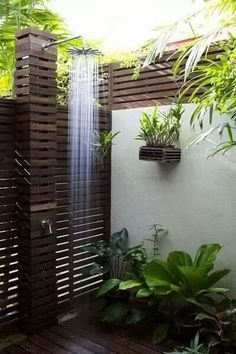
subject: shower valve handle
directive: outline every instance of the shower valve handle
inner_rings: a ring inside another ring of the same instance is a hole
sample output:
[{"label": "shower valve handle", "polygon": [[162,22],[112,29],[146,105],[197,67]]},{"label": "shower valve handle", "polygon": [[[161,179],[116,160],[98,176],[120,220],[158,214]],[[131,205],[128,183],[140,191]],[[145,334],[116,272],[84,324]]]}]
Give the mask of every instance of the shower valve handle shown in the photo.
[{"label": "shower valve handle", "polygon": [[41,222],[41,225],[42,229],[49,229],[49,234],[52,234],[52,224],[51,220],[47,219],[43,219]]}]

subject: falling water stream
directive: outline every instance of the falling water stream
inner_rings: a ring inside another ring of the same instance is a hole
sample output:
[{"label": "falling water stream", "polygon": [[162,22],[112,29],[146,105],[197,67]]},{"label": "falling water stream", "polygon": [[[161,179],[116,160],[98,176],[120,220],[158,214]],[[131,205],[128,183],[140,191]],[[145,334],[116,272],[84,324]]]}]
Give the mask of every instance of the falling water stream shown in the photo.
[{"label": "falling water stream", "polygon": [[70,72],[69,85],[69,159],[70,205],[71,227],[70,234],[73,235],[77,233],[75,226],[78,225],[78,217],[81,216],[81,211],[86,215],[85,210],[91,209],[91,201],[92,187],[91,180],[94,180],[96,172],[94,151],[92,147],[94,136],[94,131],[98,131],[98,62],[95,55],[83,54],[79,55],[72,55]]}]

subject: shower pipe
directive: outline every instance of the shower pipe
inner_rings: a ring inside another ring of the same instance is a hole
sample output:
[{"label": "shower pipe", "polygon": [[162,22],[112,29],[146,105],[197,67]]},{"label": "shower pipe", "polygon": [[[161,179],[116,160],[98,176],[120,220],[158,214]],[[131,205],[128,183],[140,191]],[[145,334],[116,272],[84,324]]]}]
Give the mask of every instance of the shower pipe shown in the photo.
[{"label": "shower pipe", "polygon": [[[76,47],[73,47],[75,46],[68,48],[68,52],[73,55],[98,55],[102,53],[97,49],[91,48],[84,45],[80,48]],[[80,34],[79,36],[75,36],[73,37],[60,40],[52,42],[42,44],[42,50],[46,50],[50,47],[76,39],[83,38]]]},{"label": "shower pipe", "polygon": [[75,36],[73,37],[67,38],[60,40],[52,42],[42,44],[42,50],[46,50],[50,47],[61,44],[62,43],[63,43],[76,39],[82,38],[82,37],[80,34],[79,36]]}]

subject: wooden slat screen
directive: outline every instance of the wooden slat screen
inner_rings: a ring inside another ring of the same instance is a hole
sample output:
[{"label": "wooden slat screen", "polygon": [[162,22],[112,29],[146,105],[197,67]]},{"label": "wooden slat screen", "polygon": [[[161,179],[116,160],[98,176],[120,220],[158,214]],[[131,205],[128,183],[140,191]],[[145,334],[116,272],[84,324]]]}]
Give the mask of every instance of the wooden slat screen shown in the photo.
[{"label": "wooden slat screen", "polygon": [[[113,110],[152,106],[157,103],[165,105],[171,103],[181,87],[184,83],[183,76],[179,75],[174,81],[173,76],[172,69],[177,56],[173,52],[169,52],[160,59],[157,60],[155,64],[152,64],[145,68],[141,69],[139,78],[137,80],[131,79],[134,71],[133,68],[128,69],[120,67],[120,64],[110,64],[108,69],[109,75],[109,87],[108,106]],[[216,47],[212,47],[209,51],[207,58],[214,60],[217,60],[217,55],[221,53],[220,49]],[[194,85],[187,93],[183,100],[187,102],[192,92],[198,85]],[[104,106],[106,103],[104,100]],[[183,69],[183,64],[181,69]]]},{"label": "wooden slat screen", "polygon": [[15,156],[14,152],[15,136],[15,102],[11,100],[0,99],[0,334],[5,329],[13,325],[18,319],[18,240],[17,221],[16,198],[17,198],[16,187]]},{"label": "wooden slat screen", "polygon": [[103,109],[111,111],[109,110],[111,110],[111,105],[110,107],[112,96],[112,86],[111,88],[112,76],[110,72],[111,68],[111,66],[109,65],[101,65],[99,69],[99,79],[100,77],[99,86],[99,103]]},{"label": "wooden slat screen", "polygon": [[[16,90],[16,156],[18,177],[17,182],[18,199],[19,253],[19,280],[20,326],[27,331],[35,331],[43,326],[55,323],[57,312],[55,264],[56,260],[56,199],[55,180],[56,158],[56,114],[57,110],[56,101],[56,47],[51,47],[46,51],[41,50],[43,43],[55,40],[55,36],[34,28],[19,30],[16,35],[15,55],[16,59],[15,84]],[[51,228],[42,228],[42,220],[49,220]]]},{"label": "wooden slat screen", "polygon": [[[91,197],[91,210],[83,210],[83,206],[79,205],[76,217],[78,226],[76,235],[70,235],[69,195],[68,156],[68,113],[66,107],[59,107],[57,115],[57,163],[56,182],[57,204],[57,252],[56,267],[57,287],[59,307],[64,309],[75,303],[77,298],[92,291],[97,288],[101,280],[101,276],[93,276],[89,277],[83,274],[83,270],[95,261],[95,257],[87,252],[83,251],[82,247],[91,242],[109,237],[110,231],[110,156],[107,157],[104,167],[99,169],[97,179],[92,181],[93,193]],[[110,114],[101,110],[99,116],[100,130],[110,130]],[[86,175],[85,180],[78,188],[84,189],[86,181]]]}]

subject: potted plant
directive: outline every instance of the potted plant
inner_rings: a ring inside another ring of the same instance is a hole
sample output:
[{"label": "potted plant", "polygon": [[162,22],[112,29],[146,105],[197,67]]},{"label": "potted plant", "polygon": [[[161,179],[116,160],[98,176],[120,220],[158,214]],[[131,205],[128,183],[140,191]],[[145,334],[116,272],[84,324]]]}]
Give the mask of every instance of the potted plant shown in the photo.
[{"label": "potted plant", "polygon": [[136,139],[137,140],[146,141],[146,146],[140,147],[139,154],[139,159],[142,160],[154,161],[163,162],[179,162],[181,155],[181,150],[178,146],[178,142],[181,124],[181,118],[184,111],[182,103],[178,100],[170,109],[167,113],[159,110],[157,104],[153,110],[154,111],[144,112],[141,114],[140,123],[140,131]]}]

